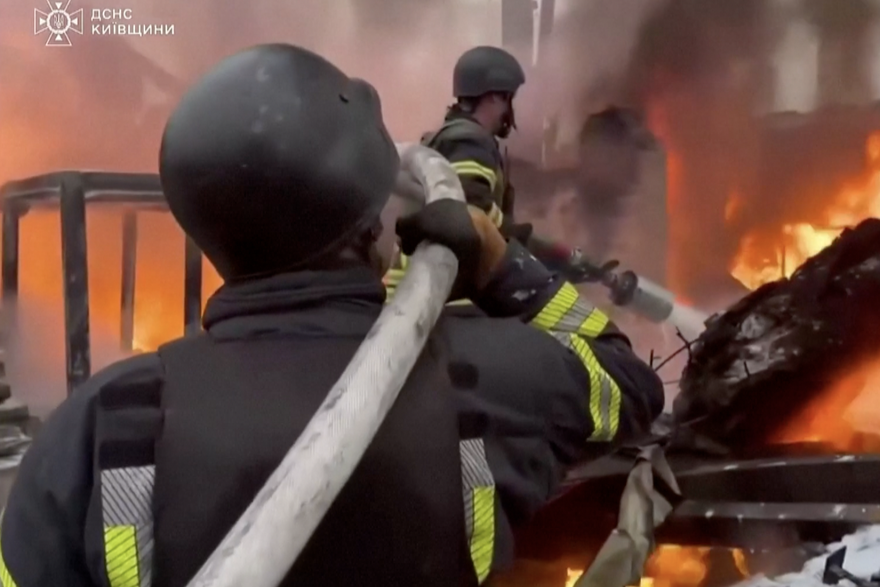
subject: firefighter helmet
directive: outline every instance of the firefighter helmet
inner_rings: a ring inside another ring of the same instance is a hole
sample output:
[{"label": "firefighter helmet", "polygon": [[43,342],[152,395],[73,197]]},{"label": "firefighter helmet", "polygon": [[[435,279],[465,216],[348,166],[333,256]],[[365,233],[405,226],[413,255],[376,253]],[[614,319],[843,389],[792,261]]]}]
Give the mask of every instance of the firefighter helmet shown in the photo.
[{"label": "firefighter helmet", "polygon": [[513,94],[525,83],[525,74],[522,67],[514,56],[502,49],[490,46],[479,46],[466,51],[456,63],[453,74],[453,92],[455,98],[475,98],[493,92]]},{"label": "firefighter helmet", "polygon": [[350,78],[323,57],[299,47],[283,44],[266,44],[244,50],[220,62],[188,90],[165,125],[160,154],[160,179],[172,214],[226,280],[296,269],[344,244],[375,226],[393,188],[399,164],[398,153],[384,125],[378,93],[368,82]]}]

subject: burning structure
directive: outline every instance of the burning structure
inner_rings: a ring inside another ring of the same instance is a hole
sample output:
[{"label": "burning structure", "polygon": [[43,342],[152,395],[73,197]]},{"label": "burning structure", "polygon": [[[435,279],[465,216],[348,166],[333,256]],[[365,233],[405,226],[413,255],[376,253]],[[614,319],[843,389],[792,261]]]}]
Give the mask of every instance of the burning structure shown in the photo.
[{"label": "burning structure", "polygon": [[[571,218],[569,232],[602,255],[617,256],[687,300],[708,304],[746,297],[718,320],[693,348],[675,413],[676,433],[649,439],[664,442],[684,500],[657,535],[662,544],[647,565],[644,587],[721,587],[774,565],[785,571],[780,551],[806,556],[805,542],[835,540],[858,525],[876,521],[875,480],[880,477],[876,431],[880,416],[865,395],[875,375],[877,352],[873,318],[854,311],[871,305],[875,283],[847,272],[876,256],[875,226],[869,222],[796,275],[797,267],[832,243],[848,227],[876,214],[880,201],[880,111],[865,61],[871,42],[872,2],[852,0],[806,1],[801,8],[756,1],[671,0],[646,3],[625,67],[584,91],[583,111],[577,120],[573,155],[521,156],[513,175],[527,213],[552,228]],[[193,271],[194,257],[170,219],[159,208],[140,211],[136,231],[125,210],[90,207],[87,221],[92,348],[100,351],[102,338],[114,338],[119,324],[124,353],[151,348],[182,333],[195,302],[220,284],[215,272],[205,263],[202,284],[184,278],[184,266]],[[498,584],[558,587],[574,581],[615,523],[619,497],[634,457],[625,451],[574,470],[568,491],[521,535],[521,562],[511,576]],[[36,314],[63,295],[61,234],[57,212],[34,207],[19,220],[19,304],[37,304]],[[781,324],[795,324],[801,341],[816,313],[823,314],[819,332],[827,337],[778,369],[762,372],[751,353],[764,353]],[[813,63],[815,86],[805,107],[778,97],[780,69],[792,69],[791,62],[773,65],[777,47]],[[93,131],[83,120],[42,164],[94,166],[77,154],[74,143]],[[151,111],[137,148],[145,153],[157,135],[161,109]],[[114,142],[121,155],[109,164],[133,170],[148,167],[146,156],[133,155]],[[24,101],[2,123],[8,134],[26,134]],[[64,365],[63,337],[37,343],[55,366]],[[629,233],[643,236],[621,254],[619,244],[632,208],[642,215]],[[113,125],[129,115],[119,104],[138,101],[139,92],[129,88],[112,103]],[[554,42],[576,55],[579,46],[560,21]],[[546,197],[550,180],[576,193],[566,203]],[[85,83],[60,74],[71,96],[90,96]],[[0,165],[7,179],[31,174],[30,168]],[[543,135],[526,137],[543,145],[559,125],[549,120]],[[130,263],[128,242],[138,243],[138,264]],[[843,417],[858,400],[858,423]],[[36,399],[42,412],[61,398]],[[717,407],[729,398],[738,418]],[[14,274],[3,271],[4,290],[11,288]],[[736,339],[753,325],[756,338]],[[741,366],[748,380],[729,378]],[[572,9],[569,26],[577,28],[578,10]],[[777,330],[760,331],[761,322],[771,321]],[[154,82],[174,94],[173,82]],[[784,276],[793,280],[759,289]],[[611,103],[626,105],[626,109],[604,110]],[[864,237],[864,247],[847,244]],[[58,124],[48,113],[47,128]]]}]

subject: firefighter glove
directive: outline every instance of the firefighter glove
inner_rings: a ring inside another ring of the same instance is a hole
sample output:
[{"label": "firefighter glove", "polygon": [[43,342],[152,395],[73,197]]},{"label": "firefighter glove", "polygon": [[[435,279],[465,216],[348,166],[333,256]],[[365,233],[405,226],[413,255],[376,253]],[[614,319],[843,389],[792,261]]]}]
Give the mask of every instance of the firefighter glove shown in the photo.
[{"label": "firefighter glove", "polygon": [[456,200],[444,199],[430,203],[418,212],[398,219],[396,229],[402,252],[410,256],[422,241],[429,241],[448,247],[459,260],[459,272],[453,298],[462,297],[482,288],[488,281],[493,271],[503,258],[506,248],[506,241],[485,213],[479,209]]}]

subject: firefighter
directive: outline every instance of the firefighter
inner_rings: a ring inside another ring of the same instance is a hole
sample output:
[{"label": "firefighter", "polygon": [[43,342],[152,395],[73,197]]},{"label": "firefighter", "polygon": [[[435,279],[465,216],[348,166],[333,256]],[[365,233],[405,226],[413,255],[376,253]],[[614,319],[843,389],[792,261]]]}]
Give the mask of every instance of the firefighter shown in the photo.
[{"label": "firefighter", "polygon": [[[514,98],[526,80],[523,68],[514,56],[499,47],[479,46],[465,52],[456,63],[453,73],[453,95],[456,101],[447,111],[444,122],[440,128],[423,136],[422,143],[434,149],[448,159],[458,175],[469,203],[482,209],[507,238],[517,238],[549,268],[562,272],[576,281],[598,280],[601,276],[583,257],[578,249],[534,235],[531,224],[514,222],[515,191],[509,181],[506,157],[502,154],[498,139],[506,139],[515,127]],[[391,295],[406,270],[406,257],[398,257],[384,279]]]},{"label": "firefighter", "polygon": [[[380,220],[400,164],[383,122],[378,95],[369,83],[349,77],[320,56],[292,45],[257,45],[223,60],[188,90],[166,124],[160,152],[160,176],[171,213],[226,281],[207,303],[202,332],[114,364],[93,376],[53,413],[24,457],[2,521],[0,579],[4,587],[184,587],[240,516],[309,421],[380,314],[386,294],[380,279],[390,259],[377,251]],[[407,253],[425,239],[448,246],[461,262],[458,286],[489,316],[481,319],[442,318],[373,443],[281,587],[342,584],[443,586],[477,585],[513,558],[512,527],[527,520],[555,493],[566,468],[589,453],[643,432],[664,404],[661,382],[606,317],[579,298],[573,287],[548,272],[515,241],[507,243],[484,212],[448,199],[400,220],[396,230]]]}]

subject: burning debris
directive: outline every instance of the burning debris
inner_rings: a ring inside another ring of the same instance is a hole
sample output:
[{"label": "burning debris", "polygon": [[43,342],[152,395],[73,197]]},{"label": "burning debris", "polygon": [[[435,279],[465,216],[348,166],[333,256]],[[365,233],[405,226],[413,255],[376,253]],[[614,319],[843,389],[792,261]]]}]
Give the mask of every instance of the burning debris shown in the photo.
[{"label": "burning debris", "polygon": [[[676,440],[720,452],[739,452],[777,440],[781,425],[789,422],[837,383],[880,355],[880,313],[876,301],[880,295],[880,220],[870,219],[845,232],[829,247],[805,263],[791,277],[763,286],[708,323],[706,332],[690,347],[691,355],[681,381],[681,393],[675,402]],[[861,386],[853,386],[850,401],[861,391]]]}]

